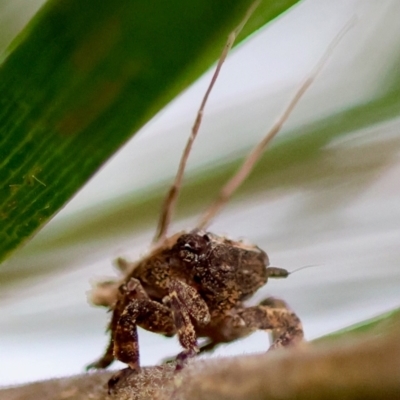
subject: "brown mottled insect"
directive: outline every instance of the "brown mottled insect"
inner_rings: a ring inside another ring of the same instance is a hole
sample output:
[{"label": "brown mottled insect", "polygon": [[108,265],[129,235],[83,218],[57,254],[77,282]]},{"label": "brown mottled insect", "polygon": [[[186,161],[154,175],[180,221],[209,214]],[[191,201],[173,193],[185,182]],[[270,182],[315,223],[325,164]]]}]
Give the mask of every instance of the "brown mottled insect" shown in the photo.
[{"label": "brown mottled insect", "polygon": [[[195,229],[189,232],[181,232],[167,238],[166,233],[181,185],[185,166],[194,140],[198,132],[206,102],[218,75],[223,62],[237,35],[257,4],[255,3],[248,12],[239,27],[230,34],[213,77],[202,102],[190,136],[182,157],[175,180],[166,197],[152,249],[146,257],[133,264],[119,258],[118,265],[124,276],[121,281],[100,283],[92,293],[92,303],[108,307],[113,311],[109,327],[110,341],[105,354],[87,368],[106,368],[116,359],[128,364],[128,368],[117,373],[109,382],[110,388],[126,373],[138,371],[140,367],[137,326],[169,337],[177,335],[183,350],[176,358],[177,369],[181,369],[186,360],[201,352],[209,351],[219,344],[229,342],[248,335],[256,330],[273,330],[274,341],[270,349],[296,344],[303,339],[303,330],[300,320],[283,301],[269,298],[256,306],[246,307],[244,301],[248,299],[271,278],[287,277],[289,273],[283,269],[270,266],[267,254],[256,246],[218,236],[205,229],[212,219],[248,175],[267,145],[278,132],[301,97],[314,80],[331,50],[332,44],[315,69],[300,87],[284,112],[265,137],[248,156],[239,170],[222,189],[217,199],[206,212]],[[198,346],[197,338],[207,338],[206,343],[202,347]]]}]

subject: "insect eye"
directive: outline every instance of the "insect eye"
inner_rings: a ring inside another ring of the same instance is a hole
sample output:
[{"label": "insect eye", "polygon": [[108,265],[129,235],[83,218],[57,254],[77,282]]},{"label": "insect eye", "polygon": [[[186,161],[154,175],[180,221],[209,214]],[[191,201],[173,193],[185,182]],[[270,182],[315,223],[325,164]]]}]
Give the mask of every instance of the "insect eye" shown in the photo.
[{"label": "insect eye", "polygon": [[196,253],[198,252],[199,248],[198,244],[196,242],[190,241],[188,242],[187,242],[183,245],[183,249]]}]

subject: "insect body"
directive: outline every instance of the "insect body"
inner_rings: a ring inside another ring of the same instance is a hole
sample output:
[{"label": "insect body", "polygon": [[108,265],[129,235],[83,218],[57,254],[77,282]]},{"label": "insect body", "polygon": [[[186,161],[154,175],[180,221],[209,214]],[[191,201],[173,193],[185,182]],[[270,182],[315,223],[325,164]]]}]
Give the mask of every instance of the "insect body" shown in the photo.
[{"label": "insect body", "polygon": [[[254,3],[239,26],[229,37],[201,106],[180,163],[175,180],[166,197],[152,249],[147,256],[135,263],[119,259],[118,264],[123,276],[119,282],[101,282],[92,294],[92,303],[107,306],[113,311],[109,327],[110,342],[104,355],[88,368],[107,368],[116,358],[130,367],[121,371],[109,381],[110,389],[124,374],[138,371],[140,367],[137,327],[168,336],[177,335],[183,350],[176,358],[177,369],[182,368],[186,360],[200,352],[211,351],[217,344],[229,342],[248,335],[258,329],[273,331],[274,342],[269,349],[297,344],[303,337],[303,329],[299,319],[282,300],[268,298],[256,306],[248,307],[243,303],[271,278],[287,277],[289,273],[283,269],[270,266],[267,254],[256,246],[218,236],[206,231],[210,221],[248,175],[268,144],[279,131],[301,97],[314,80],[326,60],[326,54],[300,87],[284,112],[264,138],[246,158],[241,168],[222,189],[214,204],[209,207],[195,229],[189,232],[182,232],[167,238],[166,233],[182,180],[185,165],[192,145],[198,131],[206,102],[226,55],[239,31],[258,3]],[[197,338],[206,338],[205,344],[199,347]],[[343,35],[344,29],[336,38],[334,44]],[[332,44],[326,53],[331,53]]]},{"label": "insect body", "polygon": [[[138,326],[150,331],[170,336],[177,335],[184,350],[177,356],[178,368],[182,366],[186,359],[195,355],[200,351],[211,351],[216,345],[243,337],[258,329],[275,329],[278,333],[272,347],[286,346],[302,339],[303,333],[300,321],[295,314],[273,299],[268,299],[253,307],[245,307],[243,301],[250,297],[267,282],[268,277],[284,277],[288,275],[286,270],[269,266],[268,255],[258,247],[236,242],[204,231],[196,230],[189,233],[180,233],[171,238],[166,246],[160,248],[136,264],[118,289],[118,299],[114,307],[110,328],[111,334],[111,341],[108,352],[91,367],[106,368],[116,358],[126,363],[134,370],[139,370],[139,356],[137,330]],[[199,349],[197,342],[198,337],[206,337],[209,341]]]}]

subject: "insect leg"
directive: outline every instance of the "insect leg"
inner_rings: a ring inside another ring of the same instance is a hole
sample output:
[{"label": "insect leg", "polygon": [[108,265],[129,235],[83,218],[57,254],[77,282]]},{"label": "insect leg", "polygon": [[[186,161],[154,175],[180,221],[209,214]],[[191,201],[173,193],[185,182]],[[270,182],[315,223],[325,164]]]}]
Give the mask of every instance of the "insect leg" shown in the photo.
[{"label": "insect leg", "polygon": [[189,285],[181,281],[177,280],[171,280],[169,287],[170,291],[170,295],[177,297],[178,301],[199,324],[203,325],[207,324],[210,320],[210,315],[207,304],[195,289]]},{"label": "insect leg", "polygon": [[139,359],[139,350],[137,330],[137,326],[152,332],[171,335],[175,332],[175,328],[171,312],[169,308],[162,304],[148,299],[135,299],[130,302],[120,316],[115,332],[114,339],[114,356],[119,360],[129,365],[132,370],[139,370],[140,366]]},{"label": "insect leg", "polygon": [[197,115],[188,140],[181,158],[176,176],[174,181],[168,192],[163,204],[161,213],[153,243],[156,243],[163,240],[166,234],[175,206],[179,193],[182,184],[183,176],[186,165],[192,146],[200,127],[205,107],[210,94],[217,79],[222,66],[238,35],[254,11],[260,3],[260,1],[256,0],[249,8],[240,24],[230,34],[224,47],[212,78],[200,105]]},{"label": "insect leg", "polygon": [[297,344],[303,340],[304,334],[301,321],[293,311],[289,309],[285,302],[281,300],[272,298],[268,298],[263,301],[257,306],[246,308],[242,311],[239,314],[247,327],[255,329],[268,330],[272,330],[273,338],[274,340],[269,349],[270,350]]},{"label": "insect leg", "polygon": [[116,290],[118,293],[118,301],[113,305],[107,304],[112,310],[112,316],[107,330],[110,332],[110,337],[108,345],[104,354],[100,359],[90,364],[86,368],[87,370],[92,369],[103,369],[108,367],[114,360],[114,333],[116,330],[119,320],[129,301],[136,299],[145,299],[149,298],[140,283],[137,279],[131,278],[128,283],[120,285]]},{"label": "insect leg", "polygon": [[191,287],[185,283],[177,280],[170,281],[169,301],[173,314],[176,329],[180,343],[184,349],[176,358],[177,364],[177,369],[181,369],[185,363],[187,359],[194,357],[199,351],[195,329],[192,323],[190,316],[201,324],[206,324],[210,321],[210,316],[207,305],[194,288]]},{"label": "insect leg", "polygon": [[108,327],[108,331],[110,332],[110,338],[105,352],[101,358],[94,362],[90,364],[86,367],[87,370],[94,369],[104,369],[108,367],[115,359],[114,354],[114,333],[118,323],[120,317],[126,305],[126,297],[122,293],[127,286],[123,285],[119,287],[120,297],[112,309],[112,315],[111,320]]},{"label": "insect leg", "polygon": [[86,368],[86,370],[95,369],[104,369],[111,365],[115,358],[114,355],[114,331],[116,327],[122,311],[120,301],[119,301],[116,306],[112,313],[112,317],[108,329],[109,333],[110,331],[110,336],[108,344],[104,354],[96,361],[90,364]]},{"label": "insect leg", "polygon": [[139,372],[140,368],[139,349],[137,326],[152,332],[159,333],[171,336],[175,333],[175,329],[173,317],[170,309],[164,305],[146,298],[136,299],[131,300],[122,313],[118,321],[113,338],[114,345],[113,352],[115,358],[129,365],[129,367],[119,371],[111,377],[108,383],[109,392],[111,394],[116,384],[130,375]]}]

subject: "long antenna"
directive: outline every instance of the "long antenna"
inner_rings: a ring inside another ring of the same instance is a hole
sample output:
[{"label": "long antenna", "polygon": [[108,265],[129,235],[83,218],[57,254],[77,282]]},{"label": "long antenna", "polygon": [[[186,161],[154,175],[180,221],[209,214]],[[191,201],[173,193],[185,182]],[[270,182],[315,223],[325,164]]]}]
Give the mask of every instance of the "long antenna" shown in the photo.
[{"label": "long antenna", "polygon": [[205,107],[210,94],[217,79],[222,66],[238,35],[254,11],[258,6],[262,0],[256,0],[247,11],[242,21],[229,35],[209,85],[198,110],[197,115],[185,148],[181,158],[176,176],[174,181],[168,192],[163,204],[161,213],[153,243],[160,242],[165,238],[176,204],[176,203],[182,183],[185,167],[195,139],[199,130],[201,123]]},{"label": "long antenna", "polygon": [[210,222],[221,209],[230,199],[233,194],[253,170],[254,166],[261,156],[268,145],[281,129],[304,94],[314,81],[324,66],[331,55],[334,49],[346,33],[353,25],[355,21],[354,16],[341,30],[336,36],[330,44],[324,54],[309,75],[301,85],[284,111],[263,139],[254,148],[245,159],[243,163],[235,174],[225,185],[220,192],[217,198],[203,214],[197,226],[200,229],[206,229]]}]

